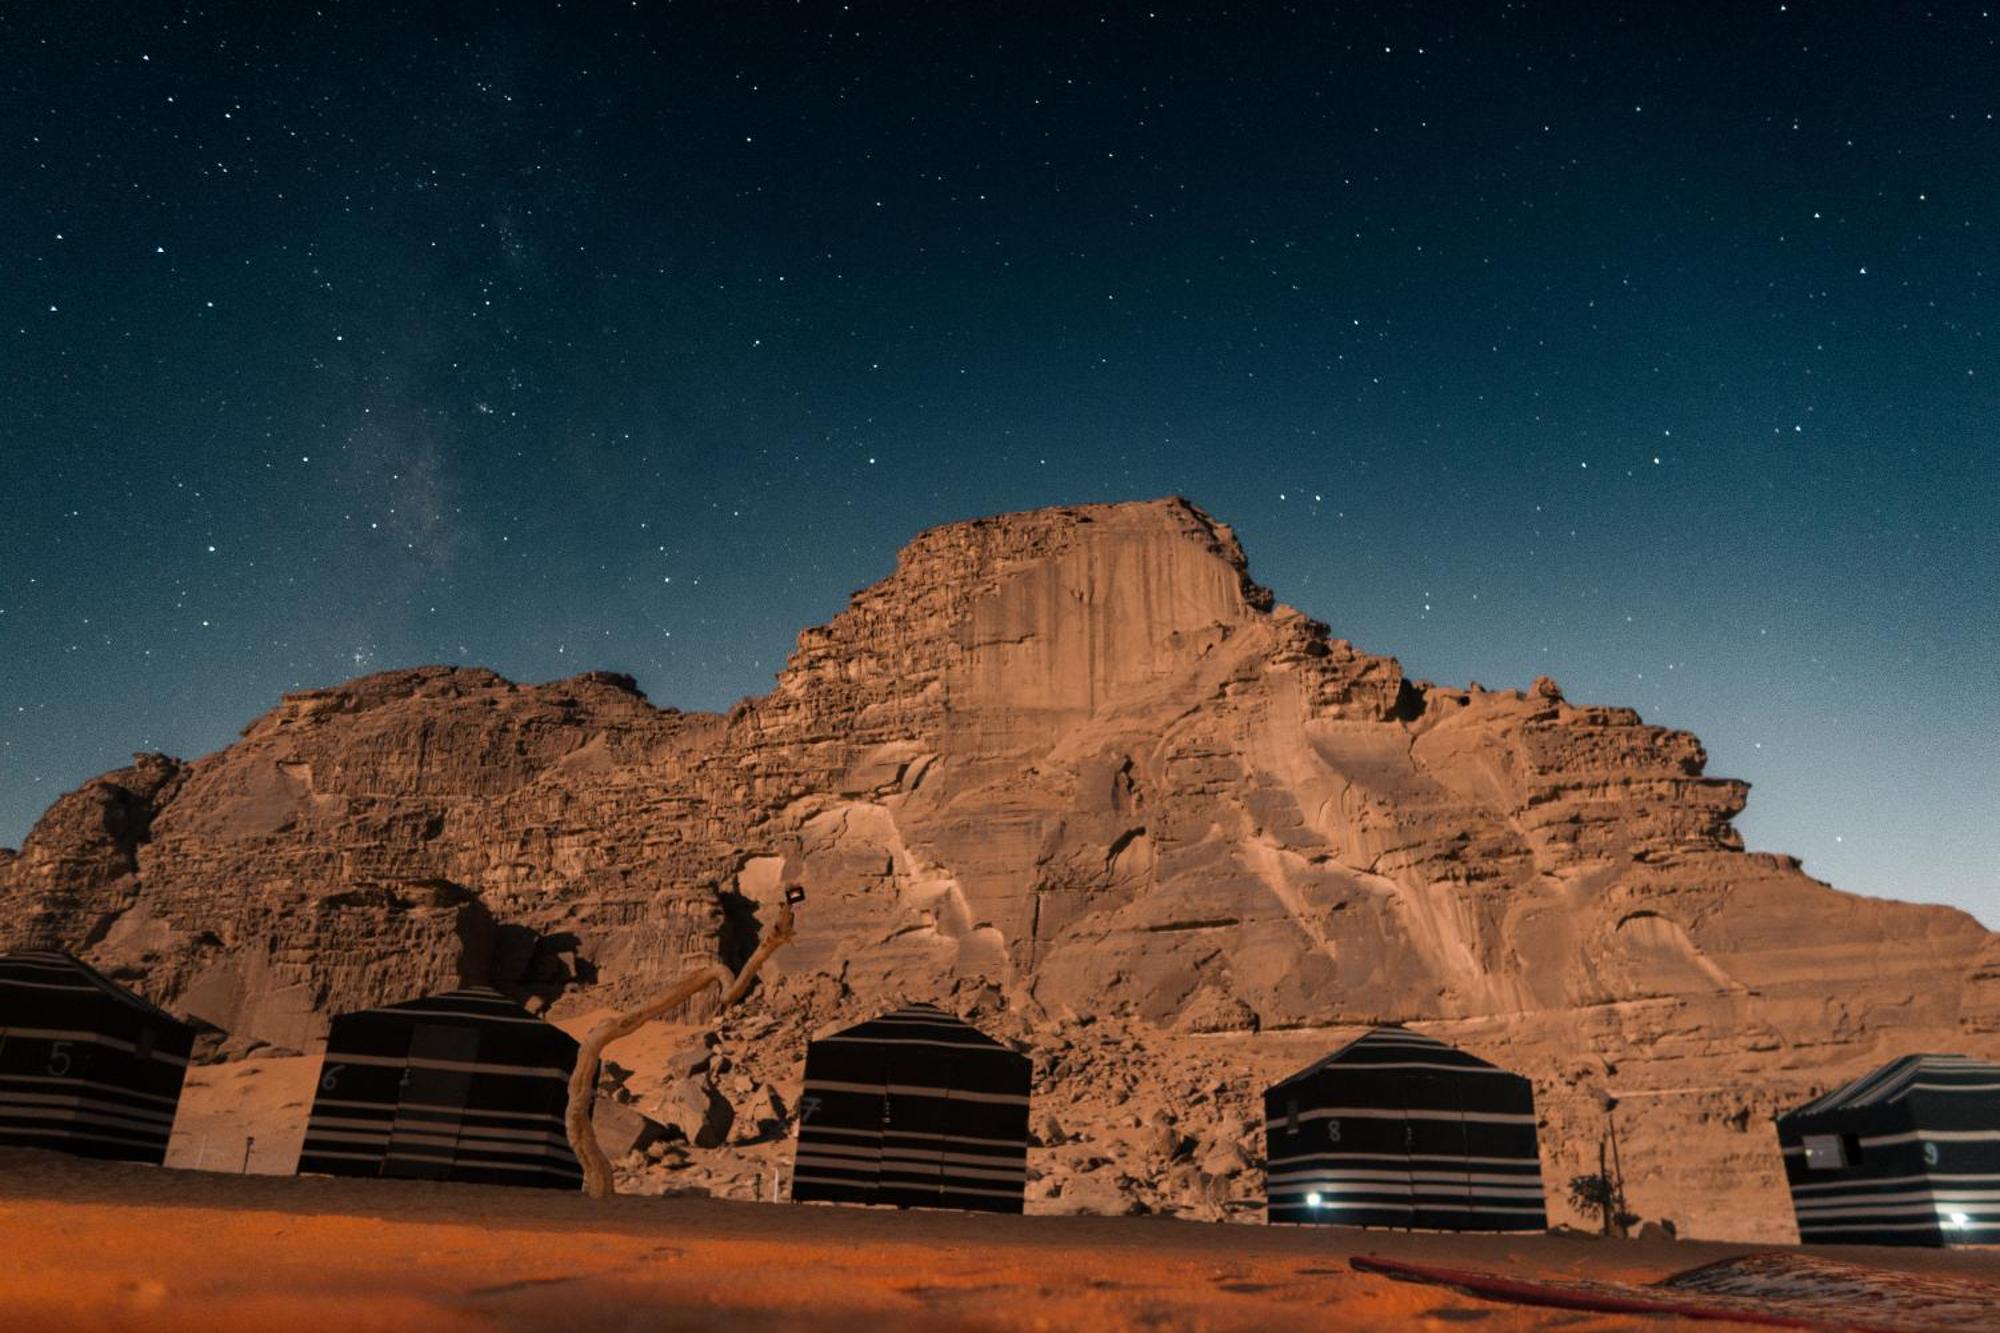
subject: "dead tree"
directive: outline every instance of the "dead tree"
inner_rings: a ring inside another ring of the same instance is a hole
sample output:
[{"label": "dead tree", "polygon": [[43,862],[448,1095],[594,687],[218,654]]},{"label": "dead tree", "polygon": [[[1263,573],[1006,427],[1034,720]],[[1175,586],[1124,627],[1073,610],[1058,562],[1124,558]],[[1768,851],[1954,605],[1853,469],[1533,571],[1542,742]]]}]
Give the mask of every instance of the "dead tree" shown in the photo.
[{"label": "dead tree", "polygon": [[732,974],[723,964],[712,964],[681,977],[665,993],[643,1007],[610,1017],[594,1027],[581,1043],[576,1064],[569,1083],[566,1128],[569,1142],[584,1174],[584,1192],[592,1198],[605,1199],[616,1194],[612,1166],[597,1142],[592,1123],[598,1067],[604,1048],[655,1019],[667,1015],[713,984],[723,990],[718,1015],[742,999],[766,958],[794,936],[793,902],[803,898],[802,892],[790,888],[778,919],[739,971]]}]

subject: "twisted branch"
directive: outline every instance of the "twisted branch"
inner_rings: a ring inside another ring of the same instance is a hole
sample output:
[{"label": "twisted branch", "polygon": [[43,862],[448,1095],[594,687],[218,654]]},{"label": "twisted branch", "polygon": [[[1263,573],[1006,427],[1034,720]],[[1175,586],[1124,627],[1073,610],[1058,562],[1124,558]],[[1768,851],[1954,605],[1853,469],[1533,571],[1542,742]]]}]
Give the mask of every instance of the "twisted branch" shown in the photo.
[{"label": "twisted branch", "polygon": [[633,1033],[650,1021],[667,1015],[711,985],[724,989],[717,1015],[742,999],[766,959],[794,936],[795,926],[791,905],[785,903],[776,922],[740,970],[733,974],[721,964],[712,964],[681,977],[664,994],[640,1008],[610,1017],[593,1028],[580,1045],[577,1061],[569,1081],[565,1128],[572,1149],[584,1173],[584,1193],[595,1199],[606,1199],[616,1194],[611,1164],[598,1144],[592,1126],[597,1070],[603,1051],[609,1044]]}]

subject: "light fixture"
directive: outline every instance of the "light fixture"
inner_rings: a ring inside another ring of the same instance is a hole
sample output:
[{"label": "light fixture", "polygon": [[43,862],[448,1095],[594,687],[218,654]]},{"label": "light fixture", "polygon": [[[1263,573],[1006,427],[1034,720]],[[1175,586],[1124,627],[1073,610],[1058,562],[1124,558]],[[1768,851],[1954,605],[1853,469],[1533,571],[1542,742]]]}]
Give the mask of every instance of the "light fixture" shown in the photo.
[{"label": "light fixture", "polygon": [[1962,1229],[1967,1228],[1970,1224],[1970,1217],[1964,1212],[1952,1212],[1950,1216],[1949,1225],[1955,1228]]},{"label": "light fixture", "polygon": [[1308,1207],[1313,1208],[1319,1208],[1322,1203],[1322,1196],[1317,1192],[1312,1192],[1307,1195],[1306,1200]]}]

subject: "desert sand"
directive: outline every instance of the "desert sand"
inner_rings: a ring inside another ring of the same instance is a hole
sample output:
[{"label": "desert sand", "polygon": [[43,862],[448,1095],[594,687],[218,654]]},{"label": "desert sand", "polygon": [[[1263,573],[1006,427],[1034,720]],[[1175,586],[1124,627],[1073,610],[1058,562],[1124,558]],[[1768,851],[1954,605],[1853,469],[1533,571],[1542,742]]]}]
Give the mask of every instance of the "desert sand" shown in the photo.
[{"label": "desert sand", "polygon": [[[259,1177],[99,1163],[13,1150],[0,1155],[0,1324],[16,1329],[395,1329],[860,1328],[1114,1328],[1445,1327],[1594,1329],[1630,1326],[1622,1319],[1516,1307],[1352,1271],[1350,1256],[1373,1254],[1506,1272],[1648,1280],[1753,1247],[1655,1240],[1618,1242],[1571,1236],[1456,1236],[1211,1224],[1153,1218],[1013,1217],[674,1198],[619,1198],[600,1205],[570,1194],[426,1182]],[[1985,1254],[1846,1249],[1820,1252],[1920,1271],[2000,1278],[2000,1259]]]}]

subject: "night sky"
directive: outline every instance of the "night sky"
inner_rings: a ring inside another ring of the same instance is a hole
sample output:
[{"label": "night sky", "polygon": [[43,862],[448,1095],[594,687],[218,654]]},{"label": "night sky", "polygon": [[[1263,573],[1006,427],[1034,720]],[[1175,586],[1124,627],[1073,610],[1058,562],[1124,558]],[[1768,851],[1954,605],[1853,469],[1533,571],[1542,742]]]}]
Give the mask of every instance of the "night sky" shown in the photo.
[{"label": "night sky", "polygon": [[14,846],[52,798],[141,749],[207,753],[288,690],[435,660],[485,665],[522,680],[628,670],[657,703],[713,709],[766,689],[801,627],[828,619],[926,525],[1037,505],[1184,494],[1238,529],[1260,582],[1418,677],[1506,688],[1551,673],[1574,700],[1626,704],[1705,739],[1713,772],[1754,782],[1745,836],[1852,890],[1961,905],[2000,926],[2000,58],[2000,5],[1847,3],[1308,6],[753,5],[16,4],[0,15],[0,843]]}]

